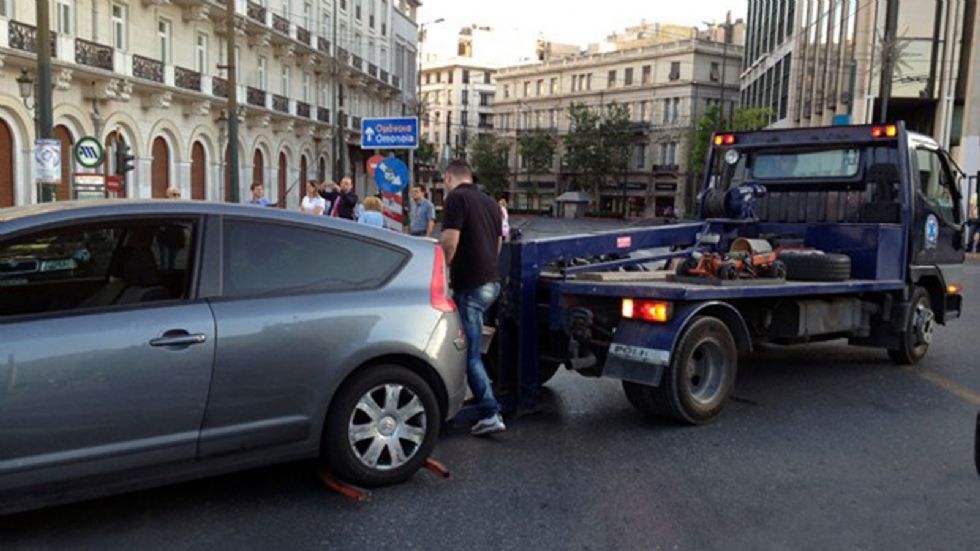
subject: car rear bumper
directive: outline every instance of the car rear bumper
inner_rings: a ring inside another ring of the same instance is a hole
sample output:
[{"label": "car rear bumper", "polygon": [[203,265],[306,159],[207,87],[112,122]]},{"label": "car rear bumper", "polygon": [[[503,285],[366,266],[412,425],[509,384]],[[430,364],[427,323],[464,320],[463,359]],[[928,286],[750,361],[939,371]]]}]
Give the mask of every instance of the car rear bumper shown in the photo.
[{"label": "car rear bumper", "polygon": [[432,364],[438,373],[445,386],[446,396],[446,411],[443,412],[445,420],[452,419],[461,408],[466,395],[466,344],[463,335],[461,321],[457,313],[449,313],[441,317],[431,337],[427,352],[432,360]]}]

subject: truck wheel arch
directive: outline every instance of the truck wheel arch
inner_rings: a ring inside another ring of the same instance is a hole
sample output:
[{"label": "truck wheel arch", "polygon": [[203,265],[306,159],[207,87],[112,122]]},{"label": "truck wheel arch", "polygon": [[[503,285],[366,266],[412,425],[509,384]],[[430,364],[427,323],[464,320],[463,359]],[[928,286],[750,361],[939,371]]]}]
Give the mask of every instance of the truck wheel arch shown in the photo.
[{"label": "truck wheel arch", "polygon": [[911,290],[916,286],[920,286],[926,289],[929,293],[932,304],[932,308],[936,315],[937,321],[941,324],[945,324],[946,318],[946,307],[945,294],[946,284],[940,270],[935,267],[913,267],[910,273],[910,278],[913,284]]},{"label": "truck wheel arch", "polygon": [[[677,335],[682,335],[695,318],[701,316],[710,316],[718,319],[726,325],[733,337],[739,353],[751,352],[753,348],[751,334],[743,317],[739,311],[728,303],[716,301],[696,305],[684,313],[686,319]],[[676,351],[672,350],[672,355]]]}]

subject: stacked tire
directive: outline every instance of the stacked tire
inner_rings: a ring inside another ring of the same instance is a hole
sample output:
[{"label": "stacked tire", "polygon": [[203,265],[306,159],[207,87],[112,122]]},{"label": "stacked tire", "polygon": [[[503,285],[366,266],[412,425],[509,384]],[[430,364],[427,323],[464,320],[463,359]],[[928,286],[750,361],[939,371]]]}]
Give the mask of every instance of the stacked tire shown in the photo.
[{"label": "stacked tire", "polygon": [[844,254],[825,253],[813,251],[783,251],[778,258],[786,265],[786,276],[787,280],[804,281],[836,282],[848,280],[851,275],[851,258]]}]

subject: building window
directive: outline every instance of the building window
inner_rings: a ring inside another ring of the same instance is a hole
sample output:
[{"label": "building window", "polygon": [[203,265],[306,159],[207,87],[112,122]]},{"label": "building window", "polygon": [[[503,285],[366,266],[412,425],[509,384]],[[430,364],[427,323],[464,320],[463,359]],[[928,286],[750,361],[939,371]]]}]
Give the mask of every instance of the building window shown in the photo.
[{"label": "building window", "polygon": [[330,15],[327,11],[323,11],[321,19],[321,26],[320,35],[325,36],[325,37],[330,35],[332,30],[331,23]]},{"label": "building window", "polygon": [[468,99],[469,95],[468,94],[468,90],[463,90],[461,93],[461,105],[467,105],[469,104]]},{"label": "building window", "polygon": [[488,107],[491,105],[490,102],[490,98],[493,96],[489,93],[480,93],[480,103],[479,103],[481,107]]},{"label": "building window", "polygon": [[463,69],[462,74],[462,83],[465,84],[469,84],[470,82],[470,71],[466,69]]},{"label": "building window", "polygon": [[311,3],[307,2],[304,5],[304,12],[303,27],[308,30],[312,28],[313,16],[313,8]]},{"label": "building window", "polygon": [[536,81],[536,96],[540,98],[543,94],[544,90],[544,83],[543,79],[540,79]]},{"label": "building window", "polygon": [[281,16],[285,19],[292,20],[291,0],[282,0],[280,5],[281,11]]},{"label": "building window", "polygon": [[720,62],[712,62],[710,68],[710,72],[709,77],[712,82],[718,82],[720,79]]},{"label": "building window", "polygon": [[523,97],[529,97],[530,93],[530,83],[529,81],[525,81],[523,87]]},{"label": "building window", "polygon": [[0,17],[13,17],[13,0],[0,0]]},{"label": "building window", "polygon": [[634,72],[633,68],[626,68],[624,74],[624,86],[633,86],[633,80]]},{"label": "building window", "polygon": [[556,95],[559,93],[558,84],[558,79],[556,78],[551,78],[550,83],[550,91],[551,95]]},{"label": "building window", "polygon": [[158,24],[159,52],[160,60],[163,64],[170,64],[172,57],[171,53],[172,37],[172,23],[166,19],[159,19]]},{"label": "building window", "polygon": [[490,71],[488,71],[484,73],[484,78],[483,80],[484,84],[492,84],[492,76]]},{"label": "building window", "polygon": [[468,127],[468,111],[462,111],[461,114],[461,124],[464,128]]},{"label": "building window", "polygon": [[641,79],[641,84],[645,85],[650,83],[651,79],[652,71],[652,67],[648,65],[642,68]]},{"label": "building window", "polygon": [[209,38],[206,33],[198,33],[196,39],[196,67],[198,72],[202,74],[207,74],[208,70],[208,48]]},{"label": "building window", "polygon": [[644,143],[634,144],[634,168],[638,170],[642,170],[646,168],[646,151],[647,145]]},{"label": "building window", "polygon": [[340,9],[344,11],[348,10],[347,9],[347,1],[345,0],[340,0]]},{"label": "building window", "polygon": [[505,99],[509,99],[510,97],[510,86],[508,85],[504,85],[503,88],[503,94]]},{"label": "building window", "polygon": [[290,78],[291,76],[289,67],[284,64],[281,68],[281,95],[288,97],[290,94]]},{"label": "building window", "polygon": [[680,76],[681,68],[680,70],[681,63],[676,61],[671,63],[670,67],[669,80],[679,80]]},{"label": "building window", "polygon": [[112,6],[112,18],[113,40],[113,45],[116,49],[126,51],[128,46],[128,7],[122,4],[114,3]]},{"label": "building window", "polygon": [[261,56],[257,58],[256,87],[263,90],[267,89],[267,75],[266,71],[267,67],[267,59]]},{"label": "building window", "polygon": [[617,74],[617,70],[612,70],[608,72],[607,83],[607,88],[614,88],[616,84]]},{"label": "building window", "polygon": [[447,83],[452,84],[454,80],[454,70],[449,70],[451,71],[447,71]]},{"label": "building window", "polygon": [[75,0],[58,0],[57,5],[57,29],[59,33],[70,35],[74,35],[74,14]]},{"label": "building window", "polygon": [[649,101],[642,101],[640,108],[640,121],[647,121],[649,114]]},{"label": "building window", "polygon": [[355,19],[360,20],[362,16],[361,2],[360,0],[356,0],[355,7]]}]

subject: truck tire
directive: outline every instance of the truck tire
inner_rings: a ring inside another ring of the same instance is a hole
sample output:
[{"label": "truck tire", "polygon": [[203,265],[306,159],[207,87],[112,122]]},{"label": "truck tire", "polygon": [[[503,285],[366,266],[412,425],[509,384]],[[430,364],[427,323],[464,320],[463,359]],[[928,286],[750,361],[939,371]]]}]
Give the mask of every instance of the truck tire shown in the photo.
[{"label": "truck tire", "polygon": [[906,326],[899,336],[898,347],[887,351],[891,361],[897,365],[913,365],[925,356],[931,343],[936,323],[930,294],[924,287],[916,286],[903,314],[903,319],[907,319]]},{"label": "truck tire", "polygon": [[695,318],[678,342],[670,362],[665,368],[660,385],[655,387],[624,381],[624,391],[628,400],[637,410],[646,415],[671,418],[680,422],[695,425],[711,422],[719,416],[732,392],[737,372],[737,349],[734,339],[726,325],[717,318],[705,316]]},{"label": "truck tire", "polygon": [[788,280],[809,281],[844,281],[850,278],[851,272],[851,260],[849,256],[842,254],[825,253],[827,254],[802,252],[787,251],[781,253],[778,258],[786,267],[786,276]]}]

